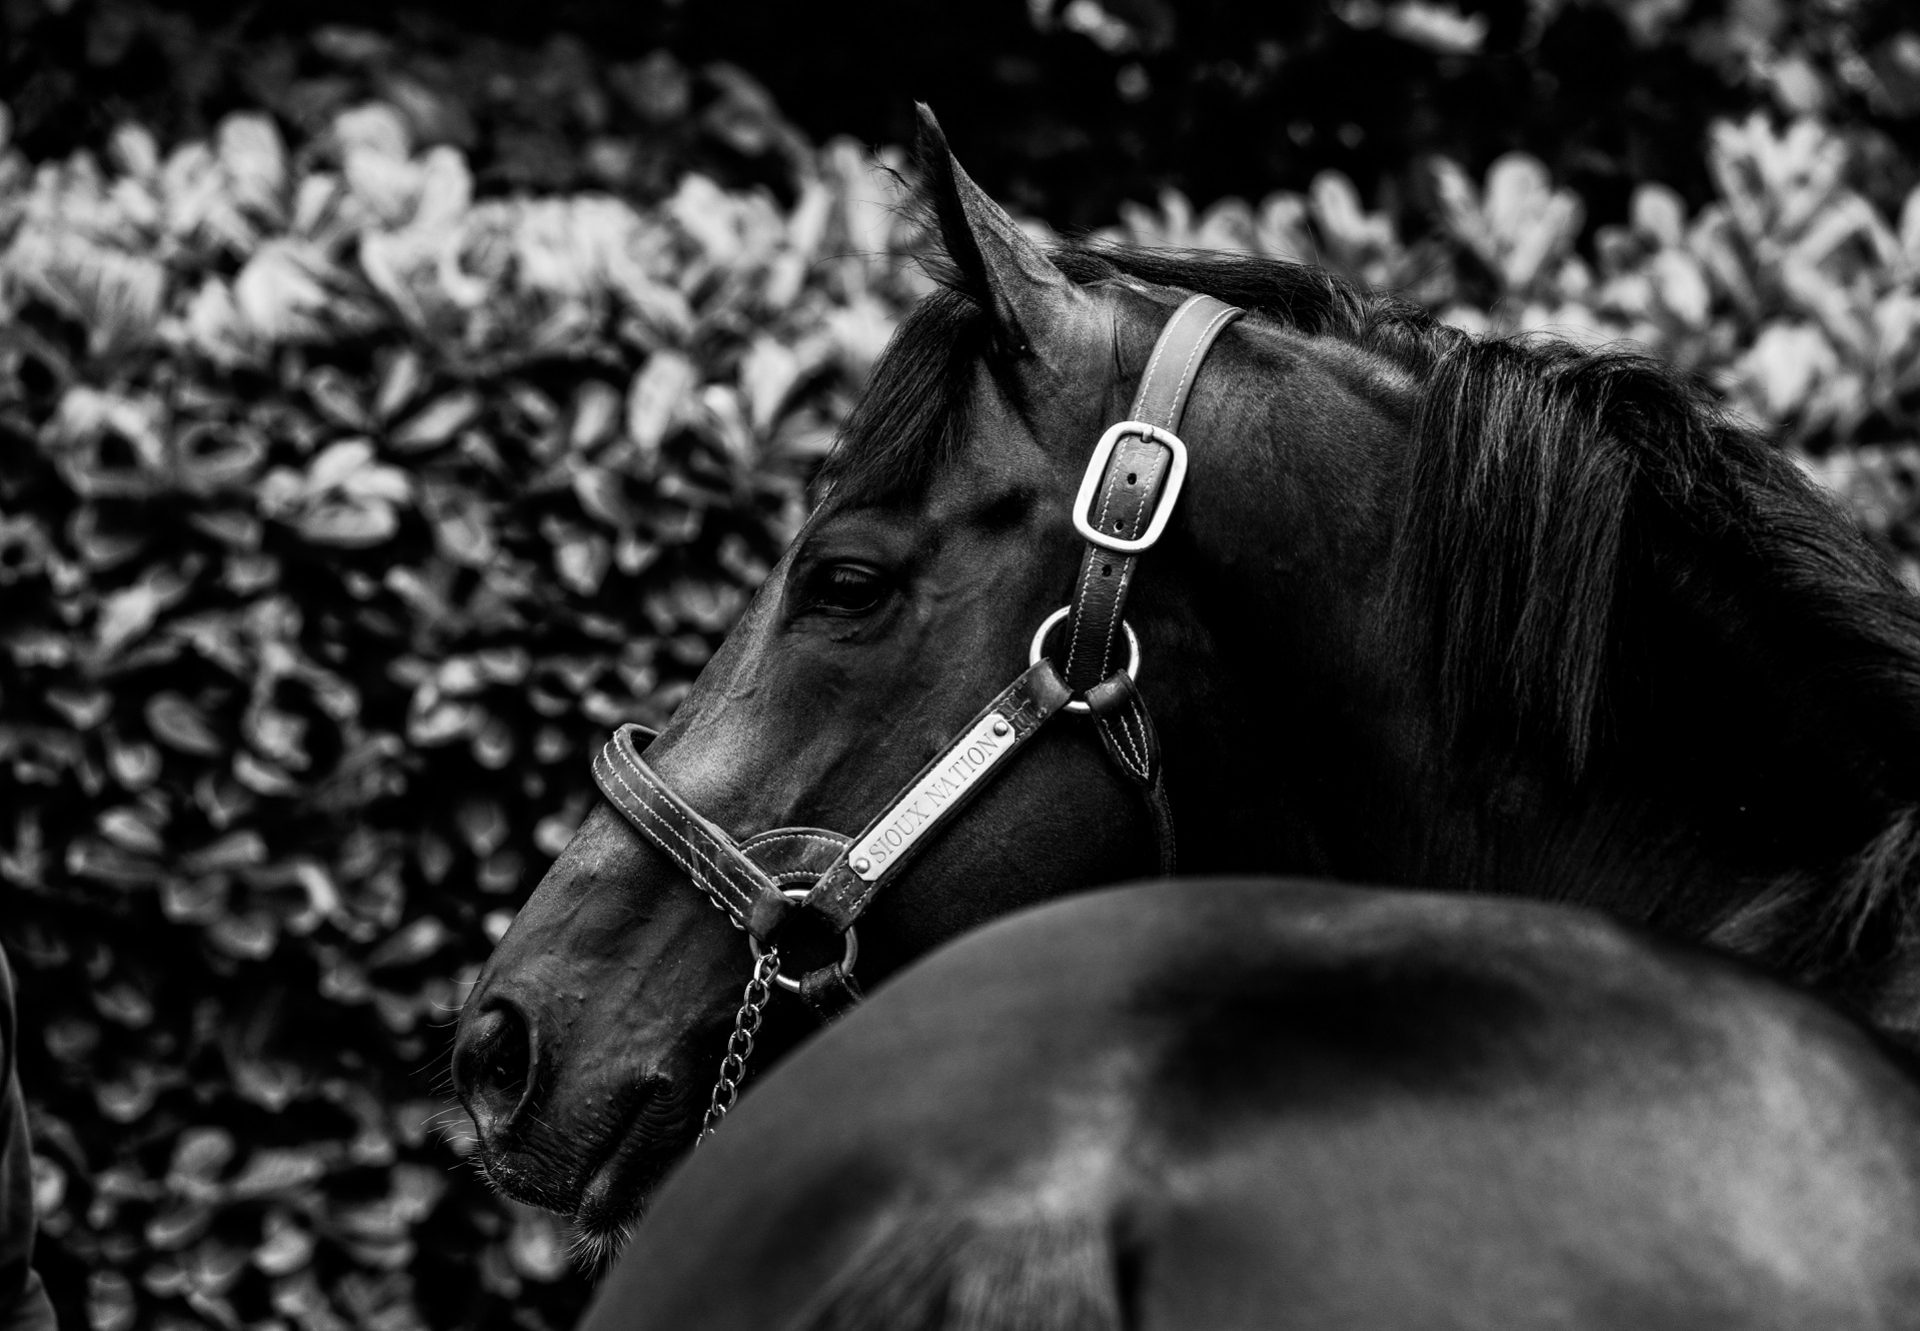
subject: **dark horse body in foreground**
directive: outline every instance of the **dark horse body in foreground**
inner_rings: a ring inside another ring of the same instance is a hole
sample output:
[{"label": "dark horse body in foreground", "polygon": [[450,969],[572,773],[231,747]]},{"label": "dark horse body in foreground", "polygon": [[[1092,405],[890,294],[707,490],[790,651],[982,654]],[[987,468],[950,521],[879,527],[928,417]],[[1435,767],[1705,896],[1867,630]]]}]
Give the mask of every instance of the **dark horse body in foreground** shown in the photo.
[{"label": "dark horse body in foreground", "polygon": [[1270,881],[1178,881],[1084,895],[994,924],[926,959],[778,1068],[662,1191],[581,1331],[1182,1331],[1396,1331],[1524,1327],[1538,1331],[1857,1331],[1920,1327],[1920,1086],[1854,1025],[1815,1001],[1719,958],[1575,911],[1532,903]]},{"label": "dark horse body in foreground", "polygon": [[[1899,1039],[1920,1035],[1920,918],[1913,910],[1920,810],[1920,611],[1840,514],[1772,447],[1730,425],[1676,376],[1645,359],[1545,342],[1481,341],[1310,269],[1259,260],[1086,247],[1040,251],[957,167],[929,122],[922,194],[951,262],[947,286],[908,316],[849,423],[817,511],[645,758],[692,807],[736,838],[787,825],[858,829],[1028,661],[1029,635],[1074,590],[1081,549],[1067,513],[1093,440],[1122,415],[1168,314],[1195,290],[1244,308],[1201,366],[1182,427],[1192,467],[1170,528],[1141,563],[1126,613],[1142,644],[1142,684],[1160,731],[1183,872],[1265,872],[1493,893],[1550,894],[1728,948],[1829,991]],[[750,964],[745,943],[667,855],[604,803],[592,812],[497,949],[462,1015],[453,1068],[491,1176],[515,1197],[573,1214],[586,1236],[614,1236],[694,1137]],[[958,934],[1023,905],[1154,870],[1150,824],[1087,726],[1062,719],[878,897],[860,924],[860,977],[870,984]],[[765,1044],[775,1051],[808,1029],[804,1012],[776,1005]]]}]

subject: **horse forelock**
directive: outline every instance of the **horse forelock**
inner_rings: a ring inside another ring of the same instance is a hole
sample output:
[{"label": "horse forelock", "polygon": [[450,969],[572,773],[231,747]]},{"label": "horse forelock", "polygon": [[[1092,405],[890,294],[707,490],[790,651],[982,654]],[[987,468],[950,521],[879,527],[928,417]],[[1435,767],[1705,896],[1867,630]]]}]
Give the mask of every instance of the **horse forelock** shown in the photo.
[{"label": "horse forelock", "polygon": [[868,385],[851,412],[819,476],[821,487],[843,502],[871,505],[910,499],[922,492],[938,471],[956,457],[968,431],[971,366],[983,342],[985,319],[979,304],[960,291],[943,288],[931,294],[910,311],[875,364]]}]

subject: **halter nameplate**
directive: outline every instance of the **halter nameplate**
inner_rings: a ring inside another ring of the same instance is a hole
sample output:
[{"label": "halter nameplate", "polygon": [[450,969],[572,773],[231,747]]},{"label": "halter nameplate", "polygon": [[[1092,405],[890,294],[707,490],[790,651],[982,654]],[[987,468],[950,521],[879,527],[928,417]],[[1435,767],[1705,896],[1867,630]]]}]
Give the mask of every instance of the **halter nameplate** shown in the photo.
[{"label": "halter nameplate", "polygon": [[[1210,297],[1193,296],[1180,306],[1162,330],[1136,396],[1131,420],[1109,429],[1097,446],[1080,489],[1073,519],[1089,543],[1068,615],[1066,664],[1059,669],[1043,654],[972,719],[963,733],[931,760],[888,807],[851,841],[813,829],[775,829],[740,843],[677,796],[645,762],[633,740],[637,725],[618,729],[593,762],[596,783],[616,808],[742,928],[767,945],[793,907],[780,882],[806,876],[797,869],[773,876],[748,856],[753,847],[774,845],[824,868],[803,903],[846,933],[876,895],[1075,695],[1082,694],[1112,761],[1147,795],[1165,872],[1172,872],[1172,826],[1162,790],[1157,738],[1127,669],[1110,665],[1134,565],[1165,529],[1185,471],[1185,450],[1176,435],[1197,370],[1217,335],[1242,311]],[[842,968],[832,965],[809,976],[802,989],[833,977],[838,1007],[857,996]]]},{"label": "halter nameplate", "polygon": [[[1043,660],[1033,665],[982,710],[961,737],[929,762],[906,788],[907,792],[868,826],[807,896],[805,904],[823,915],[842,931],[850,927],[878,892],[907,863],[925,837],[948,822],[979,792],[984,778],[996,773],[1067,702],[1070,695],[1050,662]],[[1005,736],[994,733],[996,722],[1008,727]]]},{"label": "halter nameplate", "polygon": [[1011,721],[996,712],[978,723],[936,760],[936,772],[876,820],[878,828],[856,851],[849,865],[855,876],[868,883],[876,881],[897,855],[904,855],[943,814],[996,764],[1013,753]]}]

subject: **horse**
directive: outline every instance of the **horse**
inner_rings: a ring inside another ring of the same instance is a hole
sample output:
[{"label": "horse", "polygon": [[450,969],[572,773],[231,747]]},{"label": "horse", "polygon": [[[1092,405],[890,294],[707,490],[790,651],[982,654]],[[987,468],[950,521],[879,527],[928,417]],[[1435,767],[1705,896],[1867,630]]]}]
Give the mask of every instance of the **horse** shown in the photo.
[{"label": "horse", "polygon": [[968,177],[923,109],[917,167],[940,286],[905,317],[823,469],[819,505],[660,735],[620,730],[596,758],[599,801],[490,956],[458,1022],[452,1072],[490,1177],[510,1196],[572,1216],[589,1249],[615,1241],[668,1169],[731,1102],[756,1037],[764,1062],[815,1028],[806,1005],[767,1000],[776,982],[831,1010],[868,986],[949,939],[1023,906],[1153,872],[1284,874],[1587,903],[1677,937],[1708,941],[1831,994],[1897,1040],[1920,1041],[1920,936],[1912,908],[1920,831],[1920,607],[1845,517],[1790,461],[1657,361],[1542,339],[1482,340],[1312,268],[1239,255],[1166,253],[1091,242],[1040,247]]},{"label": "horse", "polygon": [[1582,909],[1537,902],[1267,879],[1168,881],[1095,892],[1018,913],[937,950],[770,1072],[716,1137],[670,1179],[583,1320],[581,1331],[1061,1331],[1505,1327],[1582,1331],[1804,1328],[1844,1331],[1920,1326],[1920,1088],[1913,1066],[1826,1005],[1723,956],[1662,939]]}]

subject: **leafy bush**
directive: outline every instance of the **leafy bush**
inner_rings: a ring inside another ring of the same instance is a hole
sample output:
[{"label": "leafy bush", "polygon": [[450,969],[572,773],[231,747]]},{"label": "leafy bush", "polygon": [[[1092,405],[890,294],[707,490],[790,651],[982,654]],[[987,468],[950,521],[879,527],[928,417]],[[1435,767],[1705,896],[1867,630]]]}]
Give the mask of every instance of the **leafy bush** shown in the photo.
[{"label": "leafy bush", "polygon": [[[462,151],[421,134],[418,115],[378,101],[336,108],[293,144],[271,118],[242,113],[167,151],[146,130],[121,128],[103,153],[38,163],[0,151],[0,583],[0,924],[21,965],[46,1234],[41,1260],[66,1317],[104,1331],[189,1324],[387,1328],[566,1324],[584,1294],[550,1220],[494,1201],[457,1162],[465,1145],[435,1077],[463,986],[592,798],[582,745],[622,718],[660,721],[679,699],[801,517],[806,480],[919,279],[890,260],[901,244],[888,183],[847,143],[791,155],[777,195],[687,174],[645,207],[604,194],[482,198]],[[1636,189],[1626,222],[1583,235],[1584,204],[1533,157],[1506,155],[1480,176],[1441,160],[1425,182],[1435,226],[1421,237],[1335,172],[1262,201],[1127,208],[1114,234],[1145,243],[1235,248],[1323,262],[1496,333],[1541,327],[1644,342],[1704,376],[1789,443],[1913,569],[1920,195],[1892,222],[1850,182],[1848,144],[1810,122],[1719,125],[1708,148],[1717,197],[1697,209],[1659,184]]]},{"label": "leafy bush", "polygon": [[19,0],[0,11],[0,86],[8,90],[20,142],[39,160],[101,146],[125,123],[139,123],[170,142],[209,135],[232,110],[266,111],[304,137],[324,135],[339,113],[375,100],[397,109],[420,144],[458,147],[484,190],[606,190],[651,201],[665,196],[690,169],[732,185],[763,183],[785,193],[811,150],[758,82],[727,61],[683,62],[658,45],[624,43],[618,54],[562,31],[521,43],[471,30],[472,6],[460,5],[452,22],[414,8],[375,7],[376,27],[340,21],[353,10],[336,3],[263,7],[201,4],[186,8],[143,0]]},{"label": "leafy bush", "polygon": [[646,212],[605,196],[477,201],[460,153],[415,150],[394,108],[347,109],[313,140],[289,147],[268,118],[240,114],[166,154],[139,128],[116,134],[108,160],[0,161],[0,528],[0,912],[39,1042],[26,1050],[42,1156],[43,1264],[68,1317],[108,1331],[147,1325],[565,1325],[581,1298],[552,1221],[496,1205],[455,1162],[461,1145],[434,1077],[464,985],[592,797],[584,742],[623,719],[663,719],[799,523],[806,479],[912,289],[883,259],[893,220],[861,154],[844,144],[809,159],[790,208],[692,176]]},{"label": "leafy bush", "polygon": [[721,180],[774,182],[792,145],[736,77],[743,68],[816,139],[848,133],[865,142],[904,142],[917,98],[944,112],[973,174],[998,196],[1064,226],[1106,225],[1121,203],[1171,184],[1200,199],[1285,187],[1337,169],[1404,225],[1425,206],[1406,186],[1407,165],[1431,154],[1456,159],[1477,175],[1505,152],[1527,151],[1580,194],[1594,223],[1623,221],[1634,185],[1658,179],[1698,208],[1714,190],[1703,152],[1708,122],[1759,107],[1844,122],[1867,149],[1860,178],[1883,208],[1913,185],[1920,156],[1920,32],[1911,0],[1738,0],[1334,0],[1313,4],[1248,4],[1241,0],[1042,0],[982,6],[935,0],[702,0],[558,0],[538,7],[493,0],[275,0],[12,0],[0,9],[0,78],[37,158],[97,145],[125,119],[149,125],[168,140],[205,135],[225,112],[266,107],[303,132],[317,132],[340,106],[377,98],[405,108],[426,140],[461,147],[480,181],[537,188],[671,189],[679,161]]}]

